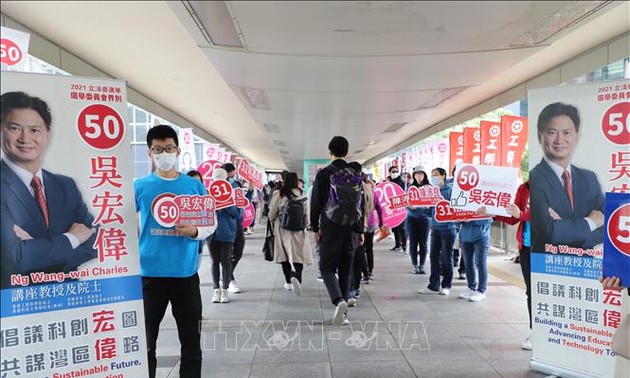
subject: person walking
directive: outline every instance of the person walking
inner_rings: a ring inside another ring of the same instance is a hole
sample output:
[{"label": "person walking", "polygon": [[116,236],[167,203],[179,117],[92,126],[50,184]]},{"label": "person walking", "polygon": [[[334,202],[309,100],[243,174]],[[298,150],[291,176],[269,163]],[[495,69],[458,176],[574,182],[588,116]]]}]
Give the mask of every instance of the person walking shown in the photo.
[{"label": "person walking", "polygon": [[[405,222],[405,226],[409,241],[409,254],[411,261],[412,274],[427,274],[424,267],[427,255],[427,243],[429,235],[429,229],[430,218],[432,214],[430,207],[411,206],[407,206],[407,216]],[[413,169],[413,179],[410,186],[418,188],[430,185],[424,166],[418,166]]]}]

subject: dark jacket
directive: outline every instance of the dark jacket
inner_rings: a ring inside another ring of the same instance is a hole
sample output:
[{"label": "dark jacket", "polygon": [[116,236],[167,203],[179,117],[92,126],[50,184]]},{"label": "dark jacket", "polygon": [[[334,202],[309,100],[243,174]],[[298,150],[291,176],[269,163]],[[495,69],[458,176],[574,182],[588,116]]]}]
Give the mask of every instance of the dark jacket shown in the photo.
[{"label": "dark jacket", "polygon": [[[325,209],[328,202],[330,187],[330,179],[332,174],[341,169],[348,167],[348,163],[342,159],[335,159],[332,163],[321,170],[316,175],[313,184],[311,195],[310,220],[311,226],[313,232],[318,232],[322,222],[332,223],[325,215]],[[360,233],[364,233],[366,223],[365,219],[361,219],[354,227],[353,231]],[[369,214],[363,214],[363,218],[369,216]]]},{"label": "dark jacket", "polygon": [[[431,229],[436,230],[440,230],[457,229],[457,222],[438,222],[435,218],[435,207],[431,207],[430,225]],[[445,200],[450,202],[452,191],[452,183],[450,184],[446,183],[440,189],[440,193]]]},{"label": "dark jacket", "polygon": [[232,206],[216,211],[217,219],[217,227],[212,239],[214,241],[228,243],[234,243],[236,236],[238,222],[242,222],[241,216],[239,213],[239,209],[235,206]]}]

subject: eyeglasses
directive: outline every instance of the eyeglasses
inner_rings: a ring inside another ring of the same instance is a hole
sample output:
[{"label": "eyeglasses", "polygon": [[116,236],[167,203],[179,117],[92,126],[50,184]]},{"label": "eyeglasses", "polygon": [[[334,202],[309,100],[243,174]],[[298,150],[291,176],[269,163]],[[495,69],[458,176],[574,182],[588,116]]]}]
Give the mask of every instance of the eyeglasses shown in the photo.
[{"label": "eyeglasses", "polygon": [[395,174],[396,173],[400,173],[397,171],[392,171],[390,172]]},{"label": "eyeglasses", "polygon": [[160,154],[164,152],[165,151],[168,153],[172,153],[176,152],[178,148],[177,146],[169,145],[170,146],[162,147],[158,146],[156,147],[152,147],[151,150],[154,154]]}]

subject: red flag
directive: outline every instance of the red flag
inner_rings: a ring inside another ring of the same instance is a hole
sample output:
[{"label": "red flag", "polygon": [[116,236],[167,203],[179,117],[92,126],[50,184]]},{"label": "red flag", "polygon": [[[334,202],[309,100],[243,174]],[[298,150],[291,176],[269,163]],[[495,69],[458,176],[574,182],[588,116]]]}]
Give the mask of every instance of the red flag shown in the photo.
[{"label": "red flag", "polygon": [[464,152],[463,154],[464,143],[464,139],[463,132],[451,132],[449,135],[449,175],[453,170],[454,166],[458,163],[464,162],[463,161]]},{"label": "red flag", "polygon": [[514,116],[503,115],[501,118],[502,155],[501,162],[501,166],[515,167],[520,168],[522,156],[527,142],[528,134],[528,123],[527,118]]},{"label": "red flag", "polygon": [[463,162],[466,163],[476,164],[480,164],[481,150],[481,134],[479,128],[475,127],[464,127],[464,149]]},{"label": "red flag", "polygon": [[481,164],[491,166],[499,166],[501,162],[502,153],[501,125],[499,122],[481,121],[480,127],[481,135]]}]

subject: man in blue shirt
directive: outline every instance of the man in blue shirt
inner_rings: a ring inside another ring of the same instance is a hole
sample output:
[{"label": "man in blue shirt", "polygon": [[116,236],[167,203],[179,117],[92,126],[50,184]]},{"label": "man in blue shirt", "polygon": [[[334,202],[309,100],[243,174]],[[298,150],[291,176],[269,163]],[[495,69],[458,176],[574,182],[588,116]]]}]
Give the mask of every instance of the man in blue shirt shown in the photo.
[{"label": "man in blue shirt", "polygon": [[156,373],[156,346],[160,323],[170,302],[178,330],[181,347],[180,377],[201,377],[202,354],[200,344],[201,299],[197,264],[199,241],[204,240],[213,232],[216,227],[198,227],[190,225],[180,224],[173,227],[164,227],[157,221],[159,208],[155,206],[159,198],[182,195],[206,195],[206,189],[200,181],[177,171],[176,164],[180,152],[177,134],[174,129],[166,125],[159,125],[150,129],[147,134],[148,154],[155,166],[155,172],[135,181],[134,185],[136,204],[136,209],[140,214],[140,234],[139,241],[149,368],[149,377],[154,378]]}]

